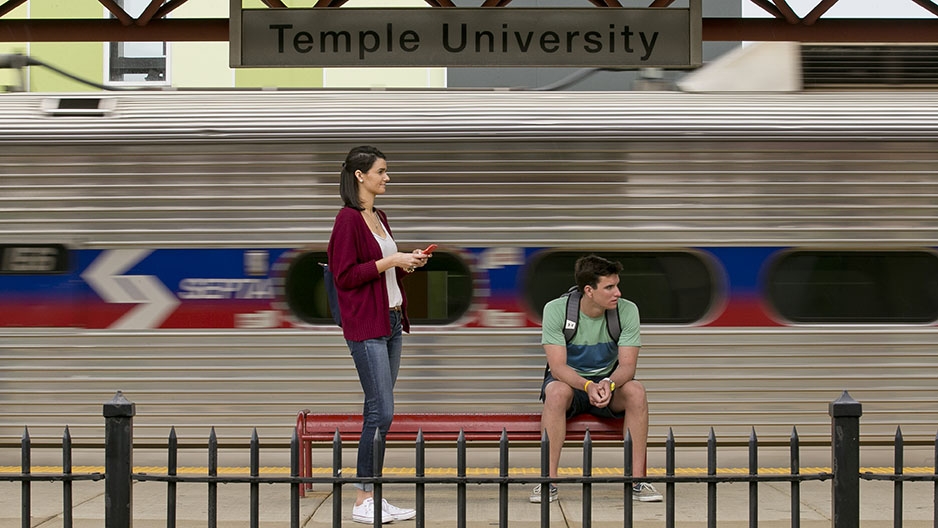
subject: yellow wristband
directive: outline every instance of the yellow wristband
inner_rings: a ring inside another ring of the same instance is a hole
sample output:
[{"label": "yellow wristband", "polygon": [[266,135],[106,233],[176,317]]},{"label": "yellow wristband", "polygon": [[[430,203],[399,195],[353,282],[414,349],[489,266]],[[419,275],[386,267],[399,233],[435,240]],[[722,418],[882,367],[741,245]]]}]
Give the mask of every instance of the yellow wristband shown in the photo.
[{"label": "yellow wristband", "polygon": [[586,392],[588,388],[588,387],[593,381],[588,379],[584,385],[584,389],[582,389]]}]

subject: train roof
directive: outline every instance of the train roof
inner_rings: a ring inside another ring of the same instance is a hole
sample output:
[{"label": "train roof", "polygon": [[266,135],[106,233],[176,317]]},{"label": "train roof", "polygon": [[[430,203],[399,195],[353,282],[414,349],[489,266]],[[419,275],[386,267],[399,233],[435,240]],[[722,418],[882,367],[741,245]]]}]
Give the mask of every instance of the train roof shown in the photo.
[{"label": "train roof", "polygon": [[270,141],[325,139],[348,140],[366,133],[391,139],[478,138],[581,138],[591,136],[634,138],[669,136],[695,137],[763,135],[768,137],[805,136],[938,136],[938,91],[913,91],[762,93],[467,91],[435,90],[417,91],[131,91],[88,93],[14,93],[0,95],[0,143],[80,142],[98,139],[119,142],[188,140],[193,141]]}]

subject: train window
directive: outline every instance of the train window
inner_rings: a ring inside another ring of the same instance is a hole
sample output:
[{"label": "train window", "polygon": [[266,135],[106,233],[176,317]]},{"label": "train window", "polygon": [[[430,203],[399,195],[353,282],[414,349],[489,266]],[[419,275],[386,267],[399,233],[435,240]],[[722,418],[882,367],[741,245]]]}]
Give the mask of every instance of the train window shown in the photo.
[{"label": "train window", "polygon": [[116,98],[91,97],[85,96],[70,97],[55,97],[43,99],[41,107],[44,113],[54,116],[95,116],[102,117],[113,112],[116,105]]},{"label": "train window", "polygon": [[69,272],[69,256],[68,251],[64,245],[58,244],[0,244],[0,275],[9,274],[65,274]]},{"label": "train window", "polygon": [[938,319],[938,255],[924,251],[796,251],[782,255],[769,267],[766,280],[769,301],[779,315],[793,322],[802,323],[874,323],[912,324],[929,323]]},{"label": "train window", "polygon": [[[471,273],[466,264],[454,254],[437,249],[426,266],[405,277],[403,283],[408,302],[408,316],[412,325],[440,325],[452,323],[464,315],[470,307],[473,289]],[[292,260],[286,272],[283,295],[291,312],[301,320],[309,324],[326,325],[333,324],[323,281],[322,269],[319,263],[327,262],[326,252],[304,252]]]},{"label": "train window", "polygon": [[[110,42],[106,66],[109,72],[108,80],[110,84],[128,83],[133,84],[168,84],[167,75],[168,70],[167,66],[168,52],[166,42],[135,42]],[[151,2],[147,0],[117,0],[117,4],[133,17],[139,17]],[[109,18],[116,18],[113,13],[108,12]]]},{"label": "train window", "polygon": [[[624,266],[620,278],[620,289],[622,296],[634,302],[639,308],[642,324],[689,324],[703,319],[710,309],[716,289],[713,278],[708,267],[698,254],[687,252],[592,252],[597,255],[607,259],[620,262]],[[562,294],[574,283],[574,265],[576,260],[589,252],[549,252],[534,257],[530,263],[524,278],[524,296],[529,307],[538,320],[546,303]]]}]

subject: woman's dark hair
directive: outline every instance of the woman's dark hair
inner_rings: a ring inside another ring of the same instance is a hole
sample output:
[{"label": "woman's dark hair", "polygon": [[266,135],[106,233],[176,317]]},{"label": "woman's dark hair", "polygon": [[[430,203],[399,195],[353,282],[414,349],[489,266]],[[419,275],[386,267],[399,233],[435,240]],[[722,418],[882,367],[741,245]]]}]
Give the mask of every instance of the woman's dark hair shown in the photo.
[{"label": "woman's dark hair", "polygon": [[359,146],[350,150],[342,167],[342,171],[340,177],[340,195],[345,205],[360,210],[364,210],[360,203],[358,190],[359,184],[355,174],[357,170],[366,173],[370,170],[378,158],[387,160],[385,156],[381,151],[374,147],[370,146]]},{"label": "woman's dark hair", "polygon": [[581,293],[587,285],[595,289],[597,286],[600,278],[612,275],[617,275],[622,271],[623,267],[621,263],[617,261],[614,262],[595,255],[588,255],[578,259],[575,264],[575,268],[574,273],[577,286]]}]

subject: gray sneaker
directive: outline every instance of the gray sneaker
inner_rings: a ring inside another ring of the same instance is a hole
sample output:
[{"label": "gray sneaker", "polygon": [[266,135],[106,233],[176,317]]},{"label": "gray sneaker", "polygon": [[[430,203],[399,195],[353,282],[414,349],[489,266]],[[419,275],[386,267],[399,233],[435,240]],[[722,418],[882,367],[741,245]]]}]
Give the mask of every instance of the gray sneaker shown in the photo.
[{"label": "gray sneaker", "polygon": [[[541,503],[541,493],[542,485],[538,484],[534,489],[529,499],[531,503]],[[558,498],[558,488],[554,485],[550,483],[549,490],[549,501],[552,502],[556,501]]]},{"label": "gray sneaker", "polygon": [[649,483],[638,483],[633,486],[632,493],[633,500],[644,502],[661,502],[663,499],[662,495]]}]

